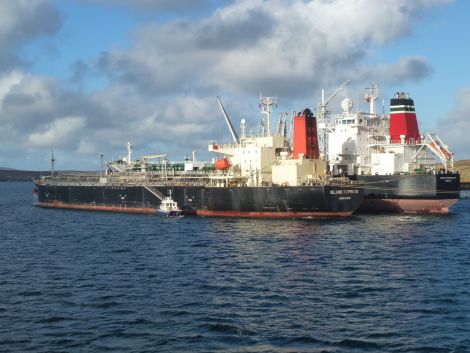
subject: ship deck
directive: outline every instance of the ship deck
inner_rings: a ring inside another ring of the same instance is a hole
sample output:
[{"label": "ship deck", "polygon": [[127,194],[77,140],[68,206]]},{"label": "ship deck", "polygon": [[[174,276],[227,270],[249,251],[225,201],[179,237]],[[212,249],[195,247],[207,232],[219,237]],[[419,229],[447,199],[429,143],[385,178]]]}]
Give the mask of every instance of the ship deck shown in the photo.
[{"label": "ship deck", "polygon": [[[60,174],[54,177],[48,176],[39,178],[33,181],[40,185],[73,186],[88,186],[92,187],[107,186],[125,187],[136,186],[169,187],[222,187],[214,181],[227,180],[225,187],[246,187],[248,184],[240,182],[241,178],[227,173],[187,172],[173,172],[169,173],[156,172],[138,173],[123,173],[108,175],[100,178],[100,175],[80,174]],[[299,185],[299,186],[344,185],[359,187],[363,183],[346,178],[338,177],[331,177],[326,180],[318,180],[307,185]],[[271,183],[265,183],[255,187],[266,187],[283,186]]]}]

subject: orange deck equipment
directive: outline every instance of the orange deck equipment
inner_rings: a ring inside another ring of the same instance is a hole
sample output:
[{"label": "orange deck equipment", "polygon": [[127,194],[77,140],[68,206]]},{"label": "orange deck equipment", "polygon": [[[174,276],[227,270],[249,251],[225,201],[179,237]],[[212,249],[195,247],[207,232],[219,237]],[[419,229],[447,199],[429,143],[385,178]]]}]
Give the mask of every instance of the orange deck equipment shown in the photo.
[{"label": "orange deck equipment", "polygon": [[226,158],[222,158],[224,159],[217,160],[215,163],[215,169],[218,170],[227,170],[229,169],[231,165],[230,161]]}]

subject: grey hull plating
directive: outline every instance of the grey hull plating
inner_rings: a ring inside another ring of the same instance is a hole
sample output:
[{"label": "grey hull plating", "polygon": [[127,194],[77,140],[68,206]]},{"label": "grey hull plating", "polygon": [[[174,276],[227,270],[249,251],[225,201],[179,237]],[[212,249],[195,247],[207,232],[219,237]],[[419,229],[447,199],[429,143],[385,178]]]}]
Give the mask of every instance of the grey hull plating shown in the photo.
[{"label": "grey hull plating", "polygon": [[[255,217],[280,218],[333,217],[340,217],[349,215],[355,211],[361,203],[363,198],[363,191],[362,187],[348,185],[327,185],[323,186],[284,187],[238,187],[234,188],[166,186],[155,187],[162,195],[168,195],[171,189],[172,197],[182,209],[185,214],[196,214],[204,216]],[[141,212],[152,213],[160,203],[160,199],[153,193],[143,186],[118,186],[92,185],[86,186],[43,184],[38,183],[38,204],[43,207],[49,207],[94,210],[128,212]]]},{"label": "grey hull plating", "polygon": [[382,175],[358,176],[354,178],[364,184],[364,200],[358,210],[360,212],[415,212],[444,213],[448,212],[449,208],[458,201],[460,192],[460,175],[456,173],[439,173],[437,174],[407,175]]}]

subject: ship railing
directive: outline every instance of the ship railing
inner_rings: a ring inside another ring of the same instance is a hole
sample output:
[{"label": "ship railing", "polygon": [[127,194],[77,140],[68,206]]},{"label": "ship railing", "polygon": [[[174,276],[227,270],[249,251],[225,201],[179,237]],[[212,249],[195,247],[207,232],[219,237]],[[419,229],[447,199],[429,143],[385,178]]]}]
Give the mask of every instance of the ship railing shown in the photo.
[{"label": "ship railing", "polygon": [[185,175],[203,176],[211,173],[211,171],[197,170],[198,171],[170,170],[162,170],[158,171],[148,171],[144,172],[140,171],[131,171],[120,173],[113,173],[108,176],[115,177],[126,177],[141,178],[158,176],[163,177],[169,177]]},{"label": "ship railing", "polygon": [[411,138],[405,139],[405,144],[404,142],[403,144],[401,139],[382,139],[383,135],[377,134],[379,135],[371,135],[370,134],[369,139],[380,139],[382,141],[374,142],[374,144],[388,145],[391,144],[395,144],[400,145],[398,144],[415,145],[420,145],[425,143],[424,139],[415,139]]},{"label": "ship railing", "polygon": [[103,184],[98,181],[95,182],[91,181],[62,180],[61,180],[51,180],[47,182],[43,182],[51,185],[62,186],[102,186],[104,185],[112,187],[140,186],[144,187],[163,186],[205,186],[211,184],[206,180],[193,181],[189,180],[156,180],[145,182],[131,182],[127,181],[111,180],[104,184]]},{"label": "ship railing", "polygon": [[329,177],[327,181],[329,185],[344,185],[359,186],[361,183],[357,181],[352,180],[346,177]]},{"label": "ship railing", "polygon": [[151,174],[131,173],[119,173],[107,175],[104,179],[96,175],[62,174],[53,178],[52,177],[42,178],[43,182],[50,184],[57,185],[102,185],[104,184],[112,186],[141,185],[153,184],[166,185],[195,185],[193,186],[208,185],[210,176],[214,173],[210,173],[203,171],[193,171],[189,172],[169,175],[158,173]]},{"label": "ship railing", "polygon": [[100,186],[104,185],[113,186],[134,186],[157,185],[183,186],[187,185],[194,186],[201,186],[209,184],[209,178],[205,177],[188,177],[172,178],[168,179],[164,178],[123,178],[107,177],[105,184],[98,178],[67,177],[59,177],[57,178],[48,178],[41,179],[41,183],[46,183],[51,185],[64,186]]}]

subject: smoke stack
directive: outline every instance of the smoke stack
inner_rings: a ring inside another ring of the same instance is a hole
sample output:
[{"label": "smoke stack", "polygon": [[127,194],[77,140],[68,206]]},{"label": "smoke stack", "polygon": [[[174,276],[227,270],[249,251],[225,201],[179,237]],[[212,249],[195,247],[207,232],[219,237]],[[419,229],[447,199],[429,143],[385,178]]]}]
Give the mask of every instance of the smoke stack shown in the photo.
[{"label": "smoke stack", "polygon": [[318,159],[319,157],[318,139],[317,130],[317,123],[316,118],[313,114],[310,109],[305,109],[302,114],[294,117],[294,145],[293,158],[298,160],[301,156],[308,159]]},{"label": "smoke stack", "polygon": [[402,143],[404,135],[404,141],[407,143],[420,141],[420,136],[417,119],[415,111],[414,102],[407,93],[397,92],[394,98],[391,99],[390,108],[390,138],[392,143]]}]

